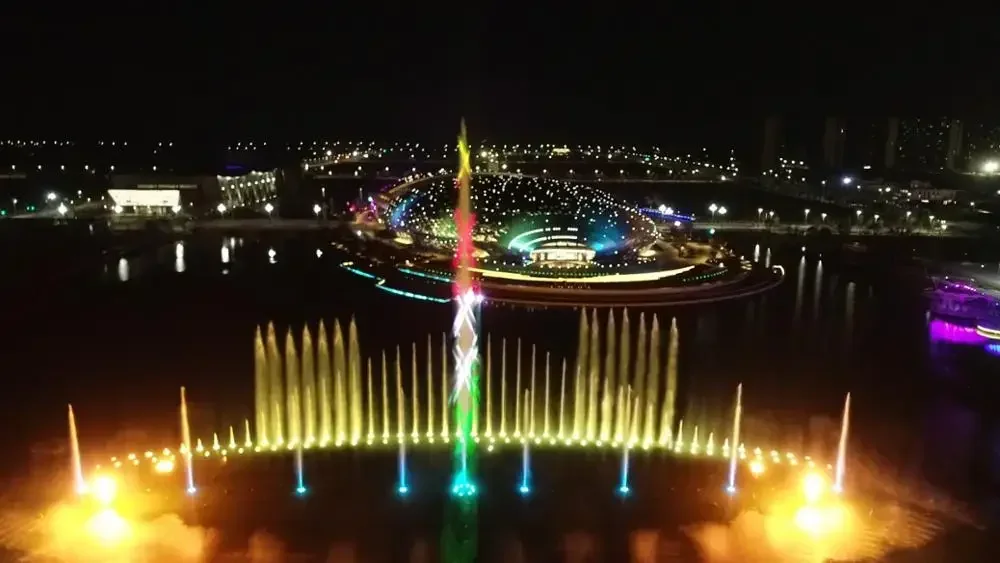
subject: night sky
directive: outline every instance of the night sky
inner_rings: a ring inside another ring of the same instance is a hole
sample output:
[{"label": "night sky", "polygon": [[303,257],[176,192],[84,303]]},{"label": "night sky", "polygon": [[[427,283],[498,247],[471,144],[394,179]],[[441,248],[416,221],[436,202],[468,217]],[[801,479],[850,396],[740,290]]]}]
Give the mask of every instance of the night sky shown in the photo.
[{"label": "night sky", "polygon": [[438,3],[436,8],[396,10],[394,3],[357,3],[361,8],[337,9],[342,3],[297,10],[284,3],[267,11],[252,3],[231,4],[235,9],[209,8],[163,12],[141,3],[126,12],[62,5],[57,9],[3,8],[4,128],[30,137],[63,134],[78,137],[119,134],[202,138],[337,138],[449,140],[460,115],[467,116],[474,136],[504,141],[567,140],[697,145],[745,134],[769,112],[799,119],[821,119],[822,115],[967,114],[990,110],[990,94],[996,92],[999,35],[989,33],[992,18],[976,10],[901,13],[872,4],[865,13],[833,3],[723,11],[698,3],[646,3],[660,9],[626,10],[623,3]]}]

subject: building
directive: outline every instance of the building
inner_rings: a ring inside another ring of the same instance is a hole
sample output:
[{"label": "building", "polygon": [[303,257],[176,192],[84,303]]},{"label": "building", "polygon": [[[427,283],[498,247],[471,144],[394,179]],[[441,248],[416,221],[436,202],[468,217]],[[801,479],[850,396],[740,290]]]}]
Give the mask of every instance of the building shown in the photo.
[{"label": "building", "polygon": [[823,165],[828,169],[834,170],[842,168],[844,159],[845,141],[845,127],[844,122],[841,118],[835,117],[828,117],[825,122],[823,141]]},{"label": "building", "polygon": [[129,174],[113,175],[108,193],[117,214],[145,216],[171,216],[180,214],[193,215],[202,214],[218,208],[221,204],[226,209],[258,206],[277,196],[275,171],[251,172],[237,176],[199,175]]},{"label": "building", "polygon": [[778,158],[778,154],[781,143],[781,118],[777,116],[770,116],[765,120],[763,133],[760,171],[763,173],[772,172],[777,169]]},{"label": "building", "polygon": [[898,149],[896,160],[900,169],[916,172],[939,172],[946,169],[953,170],[960,166],[963,140],[963,125],[961,120],[939,117],[937,118],[914,118],[900,120],[899,126]]}]

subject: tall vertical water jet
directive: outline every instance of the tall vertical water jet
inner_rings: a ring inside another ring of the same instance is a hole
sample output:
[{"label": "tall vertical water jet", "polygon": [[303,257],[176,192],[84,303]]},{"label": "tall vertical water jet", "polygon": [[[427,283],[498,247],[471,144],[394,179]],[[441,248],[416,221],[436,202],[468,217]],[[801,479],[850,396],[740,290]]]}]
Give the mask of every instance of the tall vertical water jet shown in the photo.
[{"label": "tall vertical water jet", "polygon": [[81,454],[77,426],[75,416],[72,405],[68,405],[68,424],[71,459],[71,472],[73,476],[75,492],[81,495],[87,493],[87,486],[83,475]]},{"label": "tall vertical water jet", "polygon": [[[632,400],[639,400],[639,405],[643,403],[645,392],[645,374],[647,367],[647,355],[648,337],[644,314],[640,312],[635,369],[633,377],[631,394]],[[643,413],[641,409],[629,413],[628,422],[627,435],[625,439],[633,443],[637,442],[639,438],[638,432],[643,419]],[[632,405],[628,404],[624,408],[631,409]]]},{"label": "tall vertical water jet", "polygon": [[374,440],[376,431],[375,420],[376,406],[374,401],[373,374],[372,360],[369,356],[367,360],[366,372],[367,376],[367,396],[366,400],[367,424],[367,441],[371,444]]},{"label": "tall vertical water jet", "polygon": [[485,389],[486,393],[485,424],[485,437],[492,437],[492,364],[491,341],[491,335],[488,334],[487,338],[486,355]]},{"label": "tall vertical water jet", "polygon": [[845,299],[846,303],[845,320],[845,330],[844,345],[846,350],[850,350],[854,338],[853,336],[854,324],[856,284],[852,281],[847,283]]},{"label": "tall vertical water jet", "polygon": [[400,348],[398,345],[396,349],[395,376],[396,388],[396,403],[395,403],[397,419],[397,439],[402,442],[405,438],[405,415],[406,411],[405,396],[403,389],[402,382],[403,377],[401,364],[402,362]]},{"label": "tall vertical water jet", "polygon": [[[627,496],[630,492],[629,480],[630,464],[630,452],[631,444],[627,440],[622,443],[622,456],[620,468],[620,479],[618,491],[620,495]],[[625,392],[623,413],[624,417],[623,425],[627,426],[631,425],[631,387],[628,387]]]},{"label": "tall vertical water jet", "polygon": [[673,318],[670,326],[667,362],[666,386],[660,421],[660,427],[659,446],[669,446],[672,439],[672,431],[675,414],[679,343],[679,334],[676,318]]},{"label": "tall vertical water jet", "polygon": [[522,362],[521,353],[521,339],[518,337],[516,351],[516,362],[515,366],[516,370],[515,385],[515,404],[514,417],[515,427],[514,436],[518,439],[521,435],[521,366]]},{"label": "tall vertical water jet", "polygon": [[546,351],[545,360],[545,378],[544,387],[543,414],[544,418],[543,425],[543,436],[547,439],[550,435],[550,353]]},{"label": "tall vertical water jet", "polygon": [[851,397],[850,392],[846,396],[842,414],[842,418],[840,434],[838,444],[835,472],[834,491],[839,494],[844,490],[844,477],[846,469],[846,460],[849,428]]},{"label": "tall vertical water jet", "polygon": [[352,316],[348,331],[348,362],[350,405],[349,409],[350,415],[350,437],[352,444],[357,444],[362,434],[362,422],[363,418],[362,403],[361,360],[356,323]]},{"label": "tall vertical water jet", "polygon": [[235,450],[238,446],[236,440],[234,427],[231,424],[229,427],[229,440],[227,446],[227,450]]},{"label": "tall vertical water jet", "polygon": [[523,495],[529,494],[531,490],[530,483],[531,476],[530,467],[530,442],[526,440],[523,445],[522,452],[522,463],[521,480],[519,488],[519,492]]},{"label": "tall vertical water jet", "polygon": [[441,350],[441,395],[442,437],[446,440],[450,437],[449,422],[450,414],[448,408],[449,399],[450,395],[448,386],[449,378],[447,356],[447,337],[446,333],[442,333]]},{"label": "tall vertical water jet", "polygon": [[656,408],[658,406],[659,394],[658,384],[661,376],[660,363],[660,332],[658,318],[654,313],[650,334],[650,345],[648,355],[648,371],[646,385],[646,391],[643,398],[644,405],[640,405],[644,412],[644,426],[642,438],[643,445],[648,447],[654,440]]},{"label": "tall vertical water jet", "polygon": [[419,440],[419,421],[420,417],[419,406],[418,369],[417,346],[414,341],[411,350],[411,414],[412,418],[411,425],[411,438],[415,441]]},{"label": "tall vertical water jet", "polygon": [[255,331],[254,346],[254,361],[255,427],[257,434],[257,443],[262,446],[267,446],[269,442],[267,437],[269,428],[268,415],[270,410],[269,389],[270,384],[268,371],[266,351],[260,327],[258,326]]},{"label": "tall vertical water jet", "polygon": [[399,443],[397,463],[398,478],[397,491],[400,495],[405,495],[409,493],[408,482],[407,468],[406,445],[405,440],[400,440]]},{"label": "tall vertical water jet", "polygon": [[318,441],[317,422],[317,396],[315,362],[311,332],[307,324],[303,327],[302,338],[302,352],[301,359],[303,412],[304,422],[303,427],[305,444],[309,446]]},{"label": "tall vertical water jet", "polygon": [[534,438],[536,434],[535,419],[537,411],[536,398],[536,371],[537,366],[536,351],[536,345],[532,343],[531,360],[531,370],[530,401],[527,405],[529,414],[527,419],[531,422],[528,427],[528,432],[530,437]]},{"label": "tall vertical water jet", "polygon": [[730,494],[736,493],[736,484],[737,466],[739,457],[740,429],[742,414],[742,384],[739,384],[737,388],[736,403],[734,409],[732,440],[732,446],[730,449],[729,472],[729,480],[727,490]]},{"label": "tall vertical water jet", "polygon": [[612,439],[617,440],[623,439],[623,425],[620,420],[621,414],[622,388],[630,382],[631,356],[631,343],[630,322],[627,307],[623,312],[619,343],[619,360],[616,380],[611,387],[611,391],[614,403],[612,407]]},{"label": "tall vertical water jet", "polygon": [[814,321],[819,319],[819,316],[821,304],[823,277],[823,263],[822,259],[819,259],[816,266],[814,282],[812,316]]},{"label": "tall vertical water jet", "polygon": [[334,407],[335,423],[335,439],[338,445],[347,440],[348,434],[348,407],[347,392],[345,380],[347,368],[347,363],[342,328],[339,320],[335,320],[334,325],[333,348]]},{"label": "tall vertical water jet", "polygon": [[435,409],[433,375],[433,356],[432,339],[430,334],[428,334],[427,343],[426,373],[427,403],[427,419],[428,417],[426,437],[432,442],[434,441],[435,429],[435,418],[434,411]]},{"label": "tall vertical water jet", "polygon": [[296,443],[295,456],[295,470],[296,486],[295,491],[299,496],[304,495],[307,491],[305,484],[304,477],[303,446],[303,442]]},{"label": "tall vertical water jet", "polygon": [[500,437],[506,437],[506,360],[507,356],[506,347],[506,338],[504,337],[501,342],[501,370],[500,391],[501,395],[500,410]]},{"label": "tall vertical water jet", "polygon": [[615,351],[616,340],[618,336],[616,330],[613,310],[609,310],[606,332],[606,341],[604,363],[604,373],[600,412],[599,436],[600,440],[607,441],[612,437],[613,408],[615,403],[613,396],[615,392],[615,373],[617,366]]},{"label": "tall vertical water jet", "polygon": [[578,346],[574,378],[572,435],[573,439],[578,439],[585,433],[585,418],[587,399],[586,378],[588,374],[589,344],[590,332],[586,308],[581,309],[578,333]]},{"label": "tall vertical water jet", "polygon": [[563,358],[561,374],[560,393],[559,416],[559,426],[558,435],[559,439],[566,439],[566,420],[565,416],[566,390],[567,362],[565,358]]},{"label": "tall vertical water jet", "polygon": [[592,311],[589,358],[589,374],[587,384],[588,389],[587,398],[586,440],[591,441],[595,440],[597,436],[598,412],[598,395],[601,365],[600,358],[600,330],[596,310]]},{"label": "tall vertical water jet", "polygon": [[298,355],[291,329],[286,333],[285,346],[285,351],[286,409],[288,419],[287,423],[289,444],[294,445],[302,441],[302,415],[301,408],[302,404]]},{"label": "tall vertical water jet", "polygon": [[194,456],[191,443],[191,436],[188,407],[186,399],[186,389],[182,386],[180,390],[180,418],[182,438],[184,449],[185,473],[186,481],[186,490],[188,494],[193,494],[197,491],[194,483],[193,464]]},{"label": "tall vertical water jet", "polygon": [[274,324],[269,322],[267,332],[267,361],[270,392],[269,397],[271,403],[270,410],[270,421],[273,426],[270,437],[272,442],[272,446],[279,446],[285,443],[285,410],[284,383],[282,373],[283,364],[278,347]]},{"label": "tall vertical water jet", "polygon": [[798,328],[801,323],[802,305],[804,290],[804,285],[806,273],[806,258],[804,254],[800,258],[798,265],[795,300],[793,314],[793,327]]},{"label": "tall vertical water jet", "polygon": [[382,420],[382,438],[384,444],[390,436],[390,408],[388,396],[388,365],[385,351],[383,350],[381,356],[381,401],[380,405]]},{"label": "tall vertical water jet", "polygon": [[253,448],[253,443],[251,437],[250,424],[249,419],[244,419],[244,447],[248,449]]},{"label": "tall vertical water jet", "polygon": [[320,443],[325,446],[333,439],[333,407],[332,400],[333,388],[331,372],[330,355],[325,324],[320,320],[318,331],[317,362],[318,382],[319,389],[318,394],[320,434]]}]

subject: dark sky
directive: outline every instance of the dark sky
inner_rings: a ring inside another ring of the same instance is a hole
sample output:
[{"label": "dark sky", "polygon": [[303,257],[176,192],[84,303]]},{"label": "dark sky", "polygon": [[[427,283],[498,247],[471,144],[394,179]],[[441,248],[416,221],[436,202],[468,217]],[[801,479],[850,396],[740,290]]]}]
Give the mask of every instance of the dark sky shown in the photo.
[{"label": "dark sky", "polygon": [[909,15],[871,4],[866,12],[848,13],[840,4],[826,3],[796,10],[794,2],[725,12],[703,4],[647,2],[658,9],[629,10],[626,3],[515,2],[437,3],[438,8],[397,10],[392,2],[359,2],[360,11],[335,2],[295,10],[290,4],[218,3],[233,7],[160,12],[142,2],[130,11],[86,11],[72,3],[45,8],[3,7],[3,120],[8,130],[99,135],[113,133],[212,136],[302,136],[449,139],[461,114],[481,136],[513,140],[576,138],[585,140],[663,142],[675,136],[709,139],[737,123],[750,123],[773,111],[787,115],[961,113],[985,110],[996,92],[1000,38],[989,32],[992,18],[976,9],[952,16],[946,7]]}]

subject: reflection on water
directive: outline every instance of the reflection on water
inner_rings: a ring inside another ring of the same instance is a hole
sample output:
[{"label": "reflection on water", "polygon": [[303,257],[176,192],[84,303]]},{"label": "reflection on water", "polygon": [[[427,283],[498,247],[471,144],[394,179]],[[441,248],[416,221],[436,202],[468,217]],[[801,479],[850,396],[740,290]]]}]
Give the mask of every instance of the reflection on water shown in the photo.
[{"label": "reflection on water", "polygon": [[129,263],[127,258],[121,257],[118,262],[117,272],[119,281],[123,282],[127,282],[129,278]]},{"label": "reflection on water", "polygon": [[174,268],[176,273],[181,273],[185,272],[186,268],[185,258],[184,251],[184,241],[178,241],[175,246],[175,264]]}]

